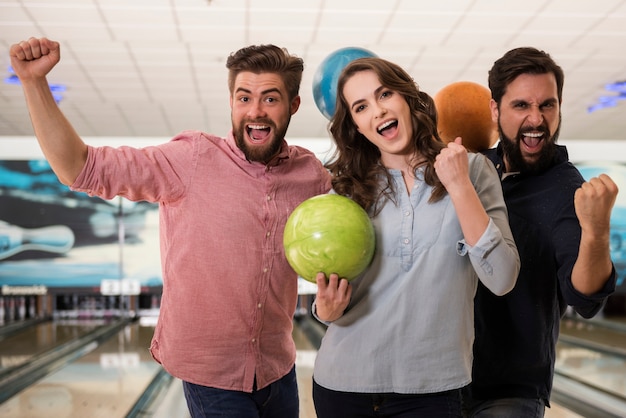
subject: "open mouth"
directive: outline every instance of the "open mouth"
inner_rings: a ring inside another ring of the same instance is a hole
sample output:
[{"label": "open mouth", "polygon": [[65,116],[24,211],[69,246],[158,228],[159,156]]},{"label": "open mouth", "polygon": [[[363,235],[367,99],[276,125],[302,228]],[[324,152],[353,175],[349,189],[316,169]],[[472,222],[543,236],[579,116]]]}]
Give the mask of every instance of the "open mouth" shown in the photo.
[{"label": "open mouth", "polygon": [[398,124],[398,120],[388,120],[383,123],[379,126],[377,128],[377,133],[385,137],[390,137],[394,135],[397,129]]},{"label": "open mouth", "polygon": [[525,132],[521,134],[521,141],[529,148],[533,149],[539,146],[541,142],[544,138],[544,133],[535,131],[533,132]]},{"label": "open mouth", "polygon": [[269,125],[261,124],[247,124],[246,128],[248,135],[252,142],[263,142],[267,140],[271,132],[271,128]]}]

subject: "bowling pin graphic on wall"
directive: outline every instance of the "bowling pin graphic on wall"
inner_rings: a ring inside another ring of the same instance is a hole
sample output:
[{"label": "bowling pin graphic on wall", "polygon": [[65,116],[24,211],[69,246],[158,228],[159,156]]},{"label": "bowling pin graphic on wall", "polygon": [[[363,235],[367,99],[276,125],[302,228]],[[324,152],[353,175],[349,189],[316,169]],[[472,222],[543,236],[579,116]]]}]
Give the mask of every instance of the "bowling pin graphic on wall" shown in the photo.
[{"label": "bowling pin graphic on wall", "polygon": [[22,251],[33,250],[56,253],[65,253],[71,249],[74,243],[74,235],[72,231],[69,227],[62,225],[56,225],[38,228],[24,228],[1,221],[0,222],[0,260],[7,258]]}]

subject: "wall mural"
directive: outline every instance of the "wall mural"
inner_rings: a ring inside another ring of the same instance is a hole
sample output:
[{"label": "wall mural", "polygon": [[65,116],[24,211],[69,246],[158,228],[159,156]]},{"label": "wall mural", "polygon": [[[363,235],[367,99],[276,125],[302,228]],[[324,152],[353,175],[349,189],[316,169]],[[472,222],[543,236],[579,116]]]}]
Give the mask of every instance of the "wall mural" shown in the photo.
[{"label": "wall mural", "polygon": [[158,233],[158,205],[145,202],[134,202],[121,198],[109,201],[91,197],[84,193],[70,191],[68,187],[60,183],[45,160],[0,161],[0,287],[6,295],[12,286],[33,286],[33,294],[42,293],[44,288],[56,293],[82,289],[92,289],[99,293],[103,280],[131,279],[143,288],[162,286],[159,256]]},{"label": "wall mural", "polygon": [[[41,294],[45,292],[64,293],[80,290],[100,293],[104,283],[129,279],[141,288],[141,293],[149,293],[150,288],[162,286],[158,237],[158,205],[145,202],[134,202],[121,198],[108,201],[74,192],[59,182],[46,161],[41,159],[25,160],[0,160],[0,294],[11,294],[15,287],[30,286],[29,294]],[[576,163],[586,180],[605,171],[619,184],[620,192],[611,218],[611,252],[618,274],[618,293],[626,293],[626,165],[618,163]]]}]

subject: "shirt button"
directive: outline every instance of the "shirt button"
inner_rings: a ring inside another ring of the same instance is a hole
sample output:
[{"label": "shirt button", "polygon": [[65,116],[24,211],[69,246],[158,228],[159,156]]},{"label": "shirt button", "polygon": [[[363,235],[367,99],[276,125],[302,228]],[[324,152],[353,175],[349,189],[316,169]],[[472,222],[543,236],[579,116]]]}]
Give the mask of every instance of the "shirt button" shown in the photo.
[{"label": "shirt button", "polygon": [[273,198],[269,195],[268,194],[266,198],[267,200],[268,201],[269,201]]},{"label": "shirt button", "polygon": [[410,214],[410,211],[406,211],[405,214],[405,216],[408,216],[406,217],[410,216],[411,212]]},{"label": "shirt button", "polygon": [[257,307],[260,309],[262,306],[262,304],[260,303],[258,303]]},{"label": "shirt button", "polygon": [[266,232],[266,237],[268,237],[272,234],[269,232],[270,231]]},{"label": "shirt button", "polygon": [[405,238],[404,241],[405,244],[409,244],[410,240],[407,238]]},{"label": "shirt button", "polygon": [[268,269],[269,268],[264,268],[263,271],[265,273],[267,273]]},{"label": "shirt button", "polygon": [[252,338],[251,342],[254,343],[256,342],[256,339],[254,338]]}]

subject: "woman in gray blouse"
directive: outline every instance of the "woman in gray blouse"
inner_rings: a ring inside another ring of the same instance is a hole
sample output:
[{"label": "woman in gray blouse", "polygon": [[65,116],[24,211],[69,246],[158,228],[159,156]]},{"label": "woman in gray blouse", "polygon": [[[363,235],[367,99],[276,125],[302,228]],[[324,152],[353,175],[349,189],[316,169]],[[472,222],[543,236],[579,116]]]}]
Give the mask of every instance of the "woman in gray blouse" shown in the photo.
[{"label": "woman in gray blouse", "polygon": [[513,288],[520,267],[518,253],[510,231],[499,179],[492,164],[482,155],[467,152],[460,137],[446,146],[437,135],[435,103],[402,68],[381,58],[360,58],[347,65],[339,79],[336,111],[330,123],[330,131],[337,146],[336,153],[327,165],[333,177],[333,192],[350,197],[368,211],[376,230],[376,251],[372,262],[365,272],[350,282],[334,274],[317,276],[318,291],[314,308],[315,316],[329,325],[316,359],[314,374],[314,400],[318,418],[373,417],[460,417],[460,389],[470,383],[474,334],[473,297],[479,280],[495,294],[503,295]]}]

